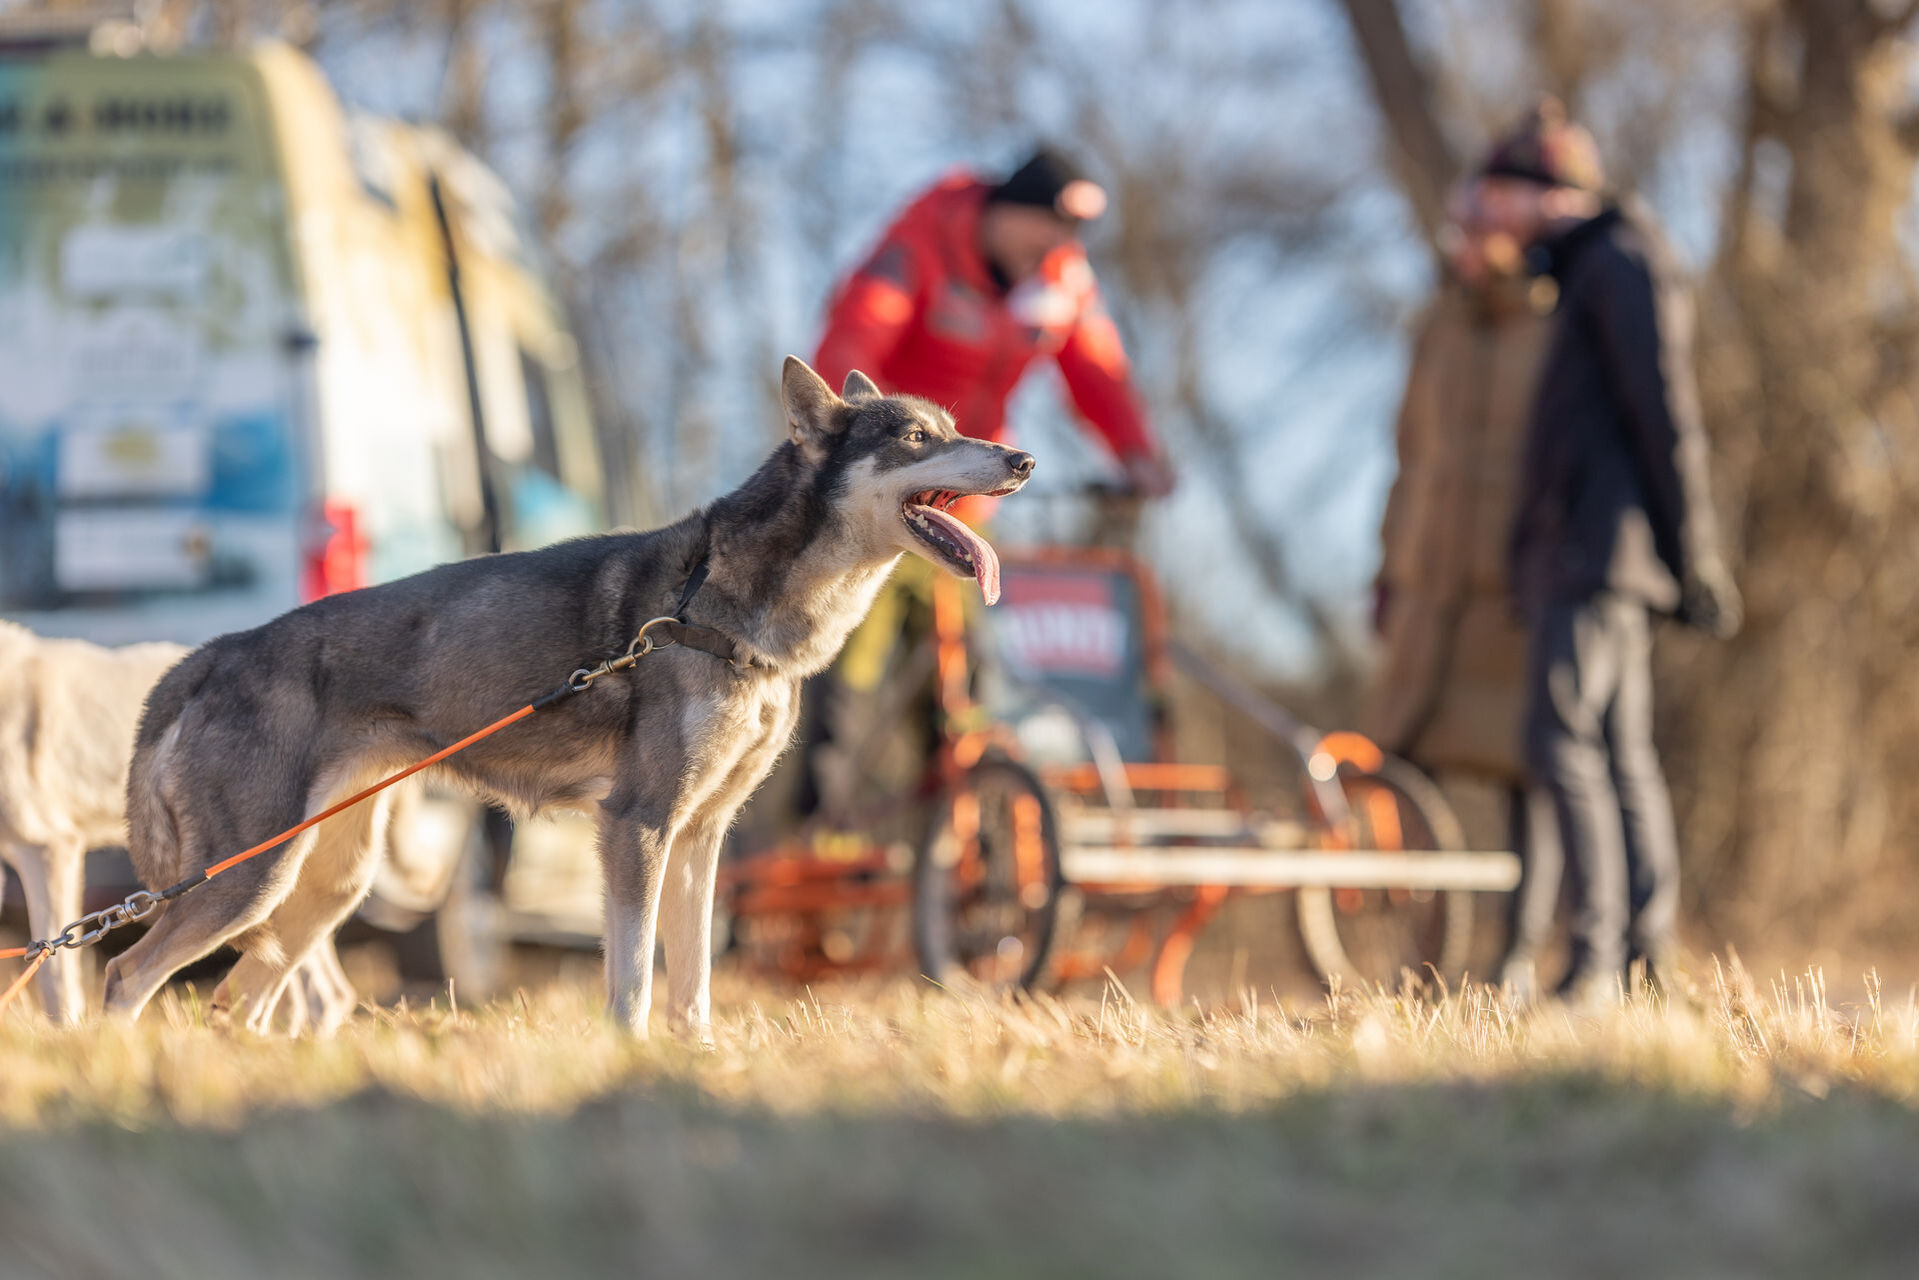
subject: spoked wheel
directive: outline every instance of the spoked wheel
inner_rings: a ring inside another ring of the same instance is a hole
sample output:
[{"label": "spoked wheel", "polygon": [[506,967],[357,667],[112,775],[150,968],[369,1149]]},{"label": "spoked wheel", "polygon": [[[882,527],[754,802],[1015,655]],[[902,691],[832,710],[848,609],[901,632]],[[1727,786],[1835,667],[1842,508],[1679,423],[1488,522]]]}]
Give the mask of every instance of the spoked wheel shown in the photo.
[{"label": "spoked wheel", "polygon": [[940,982],[964,976],[993,987],[1031,987],[1041,979],[1053,944],[1062,880],[1057,817],[1043,784],[1031,770],[1013,760],[992,757],[972,766],[939,801],[915,863],[913,913],[915,941],[924,974]]},{"label": "spoked wheel", "polygon": [[[1422,981],[1434,976],[1457,979],[1468,961],[1473,931],[1473,894],[1460,890],[1301,887],[1297,892],[1298,921],[1308,956],[1323,979],[1349,985],[1398,984],[1407,972]],[[1388,757],[1372,772],[1341,769],[1341,783],[1353,812],[1359,847],[1379,851],[1412,850],[1457,851],[1465,848],[1463,830],[1433,782],[1403,762]]]}]

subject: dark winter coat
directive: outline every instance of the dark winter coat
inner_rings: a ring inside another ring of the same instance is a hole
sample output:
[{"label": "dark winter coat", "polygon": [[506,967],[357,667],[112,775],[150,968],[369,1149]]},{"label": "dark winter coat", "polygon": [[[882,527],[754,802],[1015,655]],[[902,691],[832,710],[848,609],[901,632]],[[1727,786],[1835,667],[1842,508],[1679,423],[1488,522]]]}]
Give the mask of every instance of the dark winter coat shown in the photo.
[{"label": "dark winter coat", "polygon": [[1678,610],[1688,570],[1718,555],[1707,481],[1706,445],[1691,368],[1691,306],[1664,245],[1643,217],[1614,207],[1538,246],[1560,292],[1552,334],[1534,403],[1511,542],[1512,582],[1519,605],[1531,614],[1552,600],[1579,600],[1607,590],[1666,614]]}]

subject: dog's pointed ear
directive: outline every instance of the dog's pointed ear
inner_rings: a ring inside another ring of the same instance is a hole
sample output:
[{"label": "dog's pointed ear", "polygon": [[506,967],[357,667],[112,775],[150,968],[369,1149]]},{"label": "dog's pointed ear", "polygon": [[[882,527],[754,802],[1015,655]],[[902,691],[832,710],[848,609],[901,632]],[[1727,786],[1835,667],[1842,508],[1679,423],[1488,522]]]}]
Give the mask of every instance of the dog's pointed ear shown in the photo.
[{"label": "dog's pointed ear", "polygon": [[849,401],[858,398],[880,398],[883,394],[875,383],[861,371],[856,369],[849,371],[840,393],[842,399]]},{"label": "dog's pointed ear", "polygon": [[783,403],[792,441],[803,447],[816,447],[827,437],[840,429],[837,412],[845,404],[818,374],[798,357],[789,355],[784,361],[781,387]]}]

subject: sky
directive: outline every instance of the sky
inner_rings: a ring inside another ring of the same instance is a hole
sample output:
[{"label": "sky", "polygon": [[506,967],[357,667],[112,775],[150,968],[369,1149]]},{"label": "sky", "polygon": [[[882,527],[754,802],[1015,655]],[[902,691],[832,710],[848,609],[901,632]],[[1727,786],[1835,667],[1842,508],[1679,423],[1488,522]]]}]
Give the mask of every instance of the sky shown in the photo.
[{"label": "sky", "polygon": [[[1217,486],[1244,477],[1299,586],[1327,603],[1361,645],[1380,514],[1395,469],[1391,430],[1406,359],[1405,330],[1431,285],[1431,262],[1380,162],[1380,133],[1339,7],[1330,0],[1200,0],[1176,8],[1129,0],[1092,7],[1040,0],[1025,9],[1070,71],[1038,66],[1003,77],[985,101],[976,67],[955,64],[997,10],[942,0],[905,7],[907,39],[870,48],[833,81],[797,39],[821,5],[736,0],[697,10],[740,37],[727,68],[753,236],[734,275],[722,264],[725,243],[699,180],[705,141],[691,88],[678,88],[585,137],[569,175],[585,209],[562,248],[583,258],[613,224],[592,214],[595,201],[615,214],[641,196],[670,231],[675,250],[604,294],[592,323],[624,399],[700,426],[648,446],[668,505],[681,506],[725,490],[754,466],[768,441],[767,394],[778,355],[812,351],[828,290],[915,193],[952,167],[1003,168],[1036,138],[1072,139],[1080,80],[1094,81],[1108,124],[1130,147],[1163,149],[1213,184],[1251,175],[1340,190],[1305,238],[1275,213],[1273,227],[1228,227],[1202,260],[1192,316],[1208,399],[1238,444],[1225,475],[1196,453],[1190,432],[1150,395],[1184,478],[1179,493],[1148,516],[1143,543],[1179,612],[1263,675],[1305,678],[1317,659],[1300,616],[1271,599],[1232,535]],[[1011,417],[1020,442],[1042,458],[1042,481],[1002,513],[998,538],[1007,545],[1050,536],[1067,526],[1065,494],[1107,469],[1071,422],[1053,375],[1036,369],[1015,400]],[[394,32],[321,44],[318,54],[344,99],[359,107],[418,120],[435,113],[441,51],[429,33]],[[502,23],[487,32],[488,98],[497,166],[523,192],[540,179],[526,137],[544,87],[521,55],[526,35]],[[1647,184],[1684,257],[1697,264],[1710,252],[1711,191],[1728,164],[1722,137],[1705,126],[1668,153]],[[1176,374],[1164,322],[1107,274],[1113,309],[1150,389]],[[1503,0],[1450,0],[1446,11],[1485,10],[1472,49],[1474,72],[1490,83],[1513,79],[1517,44],[1498,22]],[[699,363],[684,358],[674,292],[691,290],[709,354]],[[1697,93],[1709,98],[1731,64],[1731,50],[1706,46],[1697,52]],[[1407,5],[1415,38],[1440,39],[1433,5]],[[1096,271],[1115,228],[1106,225],[1088,236]],[[1627,64],[1605,92],[1631,97],[1636,72]],[[1204,229],[1207,209],[1172,209]],[[1205,201],[1204,183],[1177,200]]]}]

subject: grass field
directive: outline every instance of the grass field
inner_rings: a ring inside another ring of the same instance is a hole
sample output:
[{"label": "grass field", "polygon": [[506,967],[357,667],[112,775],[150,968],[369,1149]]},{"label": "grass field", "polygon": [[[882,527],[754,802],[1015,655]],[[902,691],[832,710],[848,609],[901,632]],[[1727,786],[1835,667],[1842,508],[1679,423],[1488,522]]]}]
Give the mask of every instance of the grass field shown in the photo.
[{"label": "grass field", "polygon": [[1248,997],[1233,1007],[1166,1015],[1123,993],[1013,1003],[890,984],[794,992],[723,981],[714,1049],[623,1042],[602,1027],[590,987],[564,984],[486,1006],[368,1011],[329,1043],[255,1040],[200,1026],[191,1000],[171,997],[141,1024],[55,1032],[16,1010],[0,1026],[0,1277],[681,1275],[714,1276],[1909,1276],[1919,1272],[1919,1014],[1907,993],[1832,1007],[1816,974],[1766,981],[1712,967],[1691,998],[1643,999],[1600,1017],[1514,1012],[1481,988],[1427,1002],[1374,993],[1286,1009]]}]

